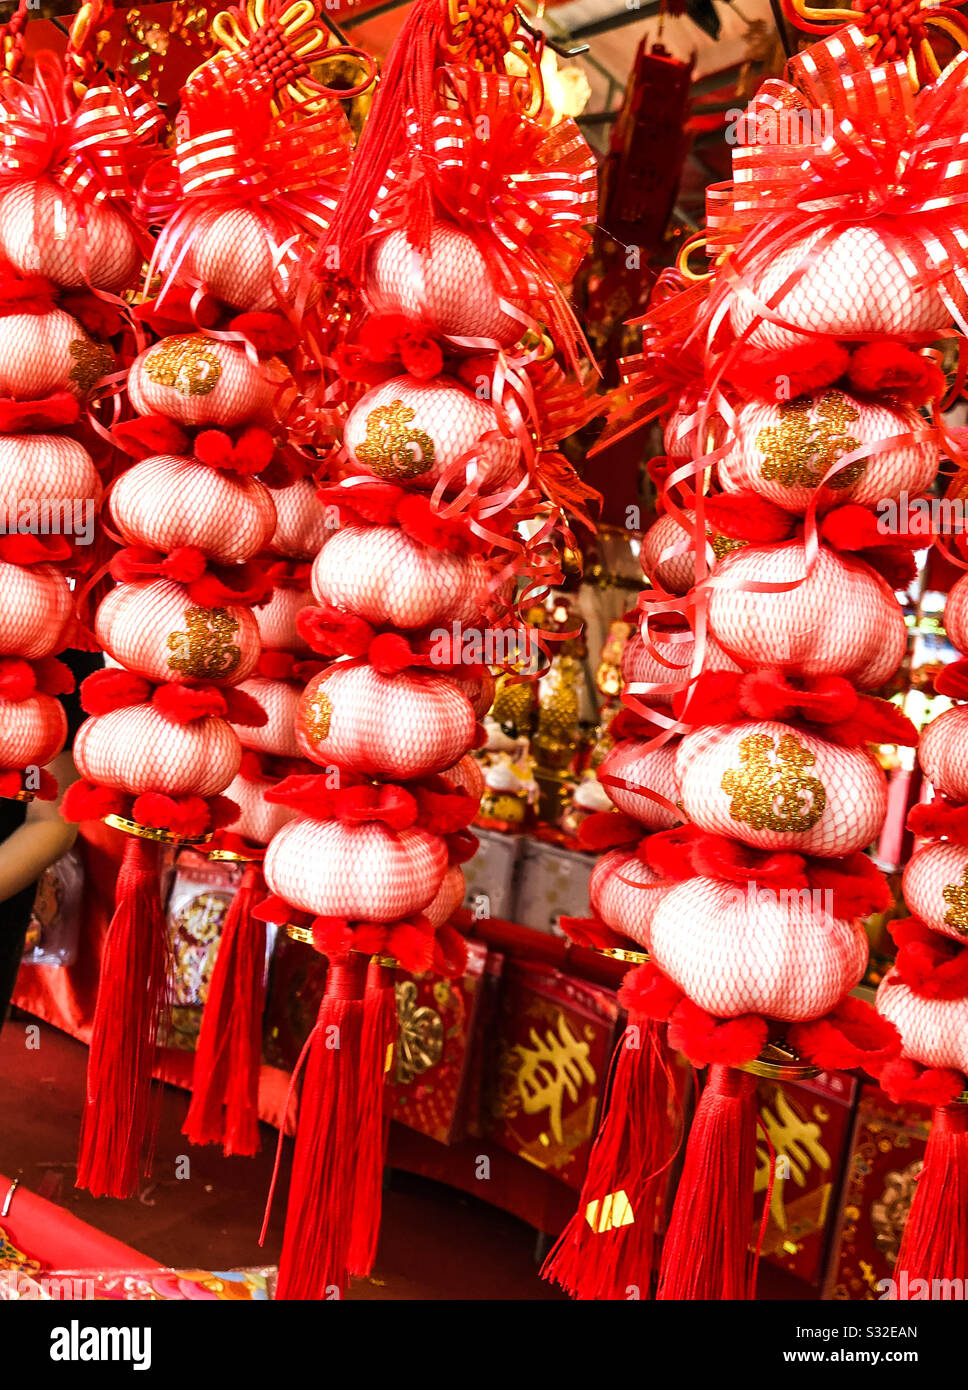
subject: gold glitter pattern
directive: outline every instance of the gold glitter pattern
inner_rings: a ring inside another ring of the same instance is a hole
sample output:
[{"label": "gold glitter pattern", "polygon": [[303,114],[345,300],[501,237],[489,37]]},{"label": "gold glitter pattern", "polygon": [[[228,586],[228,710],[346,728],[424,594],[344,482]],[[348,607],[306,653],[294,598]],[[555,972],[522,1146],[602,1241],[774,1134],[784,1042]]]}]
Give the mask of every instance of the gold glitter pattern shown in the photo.
[{"label": "gold glitter pattern", "polygon": [[423,430],[407,428],[415,415],[414,409],[405,405],[401,400],[394,400],[387,405],[376,408],[366,416],[366,439],[356,447],[356,457],[379,477],[386,479],[405,479],[421,475],[429,470],[434,462],[435,446],[432,437]]},{"label": "gold glitter pattern", "polygon": [[219,359],[206,345],[205,340],[197,336],[181,336],[166,339],[144,359],[144,371],[155,384],[168,387],[185,397],[209,395],[220,380],[222,368]]},{"label": "gold glitter pattern", "polygon": [[169,633],[167,645],[172,654],[167,662],[169,669],[199,680],[219,678],[231,675],[241,661],[241,649],[229,640],[238,632],[239,622],[226,609],[193,607],[185,611],[186,630]]},{"label": "gold glitter pattern", "polygon": [[87,394],[99,380],[111,370],[114,364],[114,355],[106,345],[82,338],[72,340],[67,347],[74,363],[69,373],[69,379],[76,384],[83,394]]},{"label": "gold glitter pattern", "polygon": [[730,808],[730,817],[755,829],[794,832],[807,831],[815,825],[823,813],[826,803],[826,790],[818,778],[803,775],[806,768],[815,763],[815,755],[802,746],[792,734],[781,735],[776,746],[768,735],[755,733],[740,742],[741,768],[728,770],[722,776],[721,789],[732,797]]},{"label": "gold glitter pattern", "polygon": [[315,693],[306,710],[304,721],[307,733],[312,743],[317,744],[325,740],[329,732],[332,714],[332,700],[320,687]]},{"label": "gold glitter pattern", "polygon": [[709,533],[709,543],[717,560],[721,560],[728,554],[749,544],[748,541],[732,538],[719,533]]},{"label": "gold glitter pattern", "polygon": [[[859,447],[860,441],[846,432],[846,426],[859,419],[859,412],[838,391],[828,391],[817,406],[814,420],[810,419],[810,401],[806,398],[799,398],[780,406],[780,424],[760,430],[756,438],[756,447],[766,457],[761,470],[763,478],[790,487],[798,486],[815,487],[826,472],[838,459]],[[826,485],[833,490],[842,490],[852,485],[865,471],[868,460],[860,458],[835,475]]]},{"label": "gold glitter pattern", "polygon": [[961,884],[949,884],[943,890],[942,896],[948,908],[944,918],[945,924],[953,928],[958,933],[963,935],[968,934],[968,866],[965,867]]}]

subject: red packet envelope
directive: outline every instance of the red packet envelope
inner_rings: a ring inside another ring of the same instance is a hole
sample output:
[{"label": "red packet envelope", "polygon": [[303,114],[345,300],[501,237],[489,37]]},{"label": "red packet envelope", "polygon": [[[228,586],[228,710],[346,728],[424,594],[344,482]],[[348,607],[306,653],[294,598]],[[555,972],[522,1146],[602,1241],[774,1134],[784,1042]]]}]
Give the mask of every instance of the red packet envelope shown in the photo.
[{"label": "red packet envelope", "polygon": [[885,1296],[883,1281],[891,1279],[901,1237],[924,1156],[931,1119],[930,1107],[914,1103],[894,1104],[873,1082],[862,1086],[850,1143],[850,1152],[823,1297],[840,1300],[876,1300]]},{"label": "red packet envelope", "polygon": [[762,1257],[819,1288],[823,1280],[825,1255],[836,1216],[840,1186],[850,1135],[853,1103],[858,1082],[849,1073],[833,1072],[799,1084],[761,1079],[757,1090],[761,1127],[757,1132],[756,1213],[753,1242],[759,1238],[763,1206],[768,1189],[771,1164],[774,1176],[767,1224],[761,1250]]},{"label": "red packet envelope", "polygon": [[489,1088],[489,1137],[516,1155],[558,1177],[573,1188],[580,1189],[595,1128],[620,1014],[614,991],[586,983],[550,967],[519,961],[506,964],[494,1043],[495,1054]]},{"label": "red packet envelope", "polygon": [[469,939],[467,968],[462,978],[450,981],[432,975],[412,976],[402,971],[396,971],[398,1034],[394,1055],[391,1117],[441,1143],[450,1144],[463,1137],[470,1060],[479,1019],[483,977],[488,953],[485,943]]}]

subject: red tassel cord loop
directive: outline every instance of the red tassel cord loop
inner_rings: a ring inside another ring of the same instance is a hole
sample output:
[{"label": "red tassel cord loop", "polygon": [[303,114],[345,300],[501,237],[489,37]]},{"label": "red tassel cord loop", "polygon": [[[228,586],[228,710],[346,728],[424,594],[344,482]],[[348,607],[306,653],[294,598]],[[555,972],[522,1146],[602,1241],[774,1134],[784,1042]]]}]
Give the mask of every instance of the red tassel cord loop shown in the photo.
[{"label": "red tassel cord loop", "polygon": [[159,870],[160,846],[152,841],[131,836],[126,846],[117,883],[116,908],[106,938],[87,1072],[87,1094],[82,1117],[77,1185],[97,1196],[127,1197],[137,1190],[141,1174],[149,1169],[155,1117],[150,1086],[160,1023],[167,1010],[169,942],[162,906]]},{"label": "red tassel cord loop", "polygon": [[968,1283],[968,1105],[958,1103],[935,1108],[923,1166],[903,1236],[894,1274],[896,1285],[895,1297],[902,1301],[950,1297],[950,1290],[946,1295],[942,1281],[960,1280]]},{"label": "red tassel cord loop", "polygon": [[254,1155],[258,1150],[258,1084],[260,1065],[266,941],[265,923],[253,915],[251,908],[266,891],[260,865],[252,861],[245,866],[241,882],[227,914],[202,1019],[193,1075],[193,1097],[182,1132],[195,1144],[222,1143],[225,1154]]},{"label": "red tassel cord loop", "polygon": [[752,1230],[756,1148],[756,1077],[726,1066],[711,1066],[710,1075],[696,1109],[671,1219],[664,1245],[657,1299],[662,1300],[738,1300],[752,1297],[754,1265],[748,1248]]},{"label": "red tassel cord loop", "polygon": [[361,1057],[366,958],[352,953],[330,961],[325,991],[309,1048],[300,1101],[300,1110],[277,1291],[278,1299],[299,1300],[339,1297],[347,1283],[358,1142],[358,1079]]},{"label": "red tassel cord loop", "polygon": [[665,1176],[674,1152],[668,1105],[674,1084],[660,1025],[640,1015],[630,1014],[628,1026],[614,1053],[606,1110],[593,1145],[577,1209],[542,1268],[542,1277],[558,1284],[576,1299],[626,1300],[635,1289],[635,1297],[650,1298],[657,1205],[665,1189]]},{"label": "red tassel cord loop", "polygon": [[776,1178],[776,1152],[767,1127],[761,1114],[757,1113],[756,1120],[757,1128],[762,1137],[767,1153],[767,1180],[761,1217],[757,1232],[756,1244],[753,1251],[750,1281],[751,1290],[755,1293],[759,1263],[770,1219],[771,1209]]},{"label": "red tassel cord loop", "polygon": [[369,965],[364,1000],[361,1051],[358,1084],[358,1148],[349,1255],[349,1273],[356,1278],[370,1275],[376,1255],[382,1211],[382,1183],[389,1124],[387,1080],[393,1060],[393,1050],[397,1029],[396,995],[393,971],[374,958]]}]

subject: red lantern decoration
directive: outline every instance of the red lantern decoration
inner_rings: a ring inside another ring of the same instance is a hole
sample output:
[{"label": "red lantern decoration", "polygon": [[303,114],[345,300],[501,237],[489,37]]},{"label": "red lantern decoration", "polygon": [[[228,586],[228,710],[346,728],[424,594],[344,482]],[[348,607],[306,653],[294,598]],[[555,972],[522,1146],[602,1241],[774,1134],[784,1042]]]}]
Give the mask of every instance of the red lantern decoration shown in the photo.
[{"label": "red lantern decoration", "polygon": [[[924,731],[919,749],[921,768],[934,789],[934,800],[914,807],[907,824],[916,835],[925,837],[904,869],[903,894],[912,917],[889,925],[898,948],[895,963],[878,986],[877,1008],[900,1030],[904,1055],[884,1068],[879,1083],[896,1100],[916,1099],[934,1106],[929,1144],[894,1269],[899,1299],[933,1297],[940,1282],[968,1277],[968,1207],[962,1181],[968,1149],[968,1106],[963,1102],[968,1081],[968,1051],[965,1046],[968,1011],[968,915],[965,898],[968,863],[965,804],[968,797],[961,732],[968,709],[959,703],[938,716]],[[943,618],[948,635],[961,657],[935,679],[937,692],[960,698],[964,693],[963,672],[968,646],[962,620],[966,584],[960,578],[950,590]]]},{"label": "red lantern decoration", "polygon": [[[649,959],[625,980],[623,1000],[650,1019],[666,1025],[669,1044],[710,1070],[697,1107],[662,1255],[657,1298],[750,1298],[756,1265],[749,1253],[755,1163],[755,1075],[808,1076],[812,1068],[863,1066],[899,1091],[911,1062],[898,1059],[900,1023],[910,1047],[922,1048],[931,1023],[941,1022],[934,1000],[953,990],[961,808],[927,809],[913,827],[946,839],[917,853],[906,871],[905,896],[920,895],[927,919],[883,988],[881,1019],[849,993],[866,968],[864,917],[890,903],[881,874],[860,850],[874,838],[885,808],[885,786],[865,744],[914,742],[916,732],[894,707],[868,693],[888,680],[900,664],[906,645],[904,615],[892,593],[912,572],[913,535],[879,524],[883,504],[931,482],[941,451],[958,447],[945,433],[939,409],[945,383],[922,346],[936,334],[964,331],[963,173],[939,155],[940,126],[956,130],[968,110],[968,68],[955,63],[933,87],[917,92],[902,64],[876,68],[856,29],[795,57],[788,64],[789,81],[768,83],[752,103],[734,156],[734,182],[710,197],[708,238],[715,267],[706,284],[666,275],[644,328],[646,350],[629,364],[629,381],[644,418],[678,410],[666,431],[671,463],[656,468],[665,515],[658,523],[663,536],[643,546],[652,580],[663,587],[645,594],[642,643],[630,646],[624,667],[638,718],[653,713],[652,730],[639,755],[644,759],[640,786],[625,776],[616,790],[655,797],[644,760],[678,736],[676,772],[684,825],[652,834],[636,853],[658,877],[674,882],[649,912]],[[939,1219],[940,1167],[963,1161],[967,1122],[945,1110],[931,1176],[922,1190],[936,1204],[909,1241],[911,1269],[964,1277],[964,1237],[943,1237],[961,1200],[956,1182]],[[551,1273],[583,1296],[614,1296],[623,1283],[649,1289],[651,1251],[634,1241],[610,1259],[581,1234],[577,1218],[555,1255]],[[599,1159],[592,1155],[599,1191],[614,1191],[629,1174],[618,1132],[640,1143],[653,1171],[662,1169],[651,1140],[641,1137],[633,1093],[626,1097],[628,1119],[603,1132]],[[762,122],[773,117],[834,108],[846,143],[791,132],[794,156],[778,160],[775,142],[762,135]],[[612,813],[594,830],[601,847],[634,844],[634,825]],[[959,765],[943,729],[928,757],[939,776],[958,786]],[[879,164],[878,187],[891,186],[888,201],[862,194],[850,170]],[[695,578],[689,587],[675,561],[691,554]],[[938,1065],[945,1056],[938,1037],[923,1060]],[[950,1076],[931,1095],[947,1106]],[[906,246],[900,251],[893,229],[903,219]],[[920,1013],[911,992],[933,997]],[[728,664],[708,660],[710,640]],[[622,934],[637,915],[608,925]]]},{"label": "red lantern decoration", "polygon": [[131,217],[130,199],[164,121],[154,101],[115,82],[72,83],[67,72],[77,56],[71,49],[65,64],[49,52],[36,55],[30,84],[17,79],[23,55],[22,28],[6,37],[6,72],[0,106],[6,137],[0,157],[0,414],[0,492],[5,516],[0,546],[0,712],[4,731],[0,756],[0,792],[23,799],[56,797],[56,785],[44,768],[61,750],[67,729],[63,713],[54,697],[73,688],[69,671],[51,657],[73,643],[73,602],[66,573],[82,574],[102,488],[96,463],[81,440],[56,431],[78,426],[81,410],[114,361],[112,350],[89,334],[84,325],[112,317],[101,308],[134,281],[144,240]]},{"label": "red lantern decoration", "polygon": [[[575,364],[581,338],[558,288],[572,277],[588,239],[582,225],[593,218],[594,163],[570,122],[552,129],[524,115],[525,83],[463,66],[445,46],[446,14],[438,0],[419,0],[386,63],[351,176],[318,265],[361,276],[366,322],[352,317],[338,357],[367,388],[352,404],[343,426],[342,479],[321,496],[330,532],[314,562],[312,584],[319,605],[299,626],[316,651],[336,660],[310,681],[296,714],[300,748],[327,770],[313,779],[293,778],[269,796],[303,814],[280,831],[266,851],[266,880],[279,899],[266,908],[329,957],[326,991],[308,1051],[277,1296],[317,1298],[372,1266],[380,1207],[382,1050],[377,976],[364,994],[365,952],[446,973],[459,968],[463,953],[449,919],[463,892],[459,862],[473,850],[466,828],[478,809],[479,780],[468,774],[466,757],[477,741],[476,718],[489,704],[487,638],[504,619],[525,635],[511,603],[507,578],[518,571],[560,580],[544,544],[566,499],[581,506],[588,495],[563,458],[545,463],[541,454],[590,413],[583,394],[521,338],[542,318],[567,362]],[[535,545],[525,547],[514,528],[540,511],[550,522]],[[402,140],[404,110],[417,92],[425,135]],[[324,1044],[334,1025],[343,1039],[338,1054]]]},{"label": "red lantern decoration", "polygon": [[[210,841],[216,831],[239,822],[241,809],[224,794],[240,777],[249,784],[265,780],[235,731],[267,727],[269,718],[243,686],[256,676],[264,645],[252,606],[271,597],[263,554],[279,530],[273,491],[255,475],[290,479],[288,425],[297,396],[293,374],[279,353],[294,353],[291,365],[302,371],[300,334],[309,299],[287,292],[272,237],[296,224],[281,221],[280,204],[300,190],[308,152],[315,172],[345,170],[349,132],[338,109],[294,122],[273,105],[280,74],[261,72],[241,57],[201,69],[186,90],[174,150],[151,169],[138,208],[147,221],[166,224],[155,251],[162,281],[159,297],[141,313],[169,331],[139,354],[128,372],[127,393],[138,417],[114,427],[115,440],[137,460],[112,490],[112,517],[125,544],[110,566],[118,585],[99,606],[95,631],[121,670],[102,673],[84,687],[91,718],[77,739],[83,780],[71,792],[69,814],[108,813],[132,833],[101,983],[83,1129],[79,1184],[121,1196],[136,1184],[146,1130],[155,1005],[163,988],[164,923],[161,917],[154,839]],[[210,1024],[200,1053],[189,1133],[202,1140],[221,1139],[230,1153],[255,1151],[255,1094],[264,928],[249,912],[259,886],[257,869],[249,868],[226,937],[223,963],[210,1000]],[[262,847],[243,833],[276,829],[287,819],[279,813],[249,819],[219,851],[255,865]],[[216,132],[222,140],[232,114],[235,145],[194,180],[186,173],[200,144]],[[235,160],[258,155],[276,182],[274,205],[249,205],[253,180]],[[316,188],[300,207],[301,255],[326,224],[324,190]],[[228,1079],[215,1033],[231,1024]],[[148,997],[139,1014],[117,1000],[137,992]],[[293,751],[290,744],[274,755],[285,764]],[[228,239],[241,236],[244,258]],[[128,1095],[139,1097],[132,1119]]]}]

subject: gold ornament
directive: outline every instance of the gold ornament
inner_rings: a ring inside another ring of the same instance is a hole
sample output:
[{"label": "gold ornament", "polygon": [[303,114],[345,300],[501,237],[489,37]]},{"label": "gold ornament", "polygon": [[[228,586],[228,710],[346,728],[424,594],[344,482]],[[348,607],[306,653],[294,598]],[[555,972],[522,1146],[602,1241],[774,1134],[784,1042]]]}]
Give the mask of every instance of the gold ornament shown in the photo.
[{"label": "gold ornament", "polygon": [[486,790],[481,799],[479,815],[484,819],[512,824],[520,824],[524,822],[528,810],[527,791],[526,787],[518,797],[507,791],[503,791],[491,793]]},{"label": "gold ornament", "polygon": [[827,792],[819,778],[803,776],[804,769],[814,764],[815,756],[801,745],[792,734],[781,735],[776,746],[768,735],[756,734],[744,738],[740,744],[741,769],[729,769],[723,775],[720,788],[731,796],[730,817],[753,828],[787,832],[801,832],[812,828],[824,812]]},{"label": "gold ornament", "polygon": [[[815,487],[826,472],[838,459],[858,448],[861,441],[846,433],[845,427],[859,419],[859,413],[840,392],[828,390],[817,407],[815,419],[811,421],[809,400],[801,397],[782,405],[779,410],[781,422],[778,426],[765,428],[757,434],[756,447],[766,458],[761,471],[763,478],[788,487],[800,486]],[[867,459],[855,461],[830,479],[827,486],[836,491],[846,489],[862,476],[867,466]]]},{"label": "gold ornament", "polygon": [[199,680],[206,680],[229,675],[237,668],[241,659],[241,649],[229,640],[238,632],[239,622],[226,609],[193,607],[185,610],[184,617],[187,630],[169,633],[167,645],[172,654],[167,663],[170,669]]},{"label": "gold ornament", "polygon": [[962,884],[950,884],[945,887],[942,894],[944,901],[949,905],[943,921],[961,935],[968,934],[968,865],[962,875]]},{"label": "gold ornament", "polygon": [[315,693],[304,716],[304,723],[307,734],[315,746],[327,738],[330,728],[332,712],[332,700],[320,687]]},{"label": "gold ornament", "polygon": [[208,395],[214,390],[220,378],[222,369],[219,359],[205,344],[205,340],[197,336],[179,336],[165,340],[145,358],[144,369],[149,378],[156,384],[170,388],[185,397]]},{"label": "gold ornament", "polygon": [[366,439],[356,449],[357,457],[379,477],[386,479],[407,479],[418,476],[428,471],[434,462],[435,448],[433,439],[423,430],[406,428],[415,416],[415,411],[400,400],[395,400],[386,406],[376,408],[366,416]]},{"label": "gold ornament", "polygon": [[577,658],[566,654],[555,656],[549,675],[542,680],[539,690],[538,726],[534,746],[540,765],[556,769],[571,761],[577,746],[579,726],[579,698],[578,681],[583,668]]},{"label": "gold ornament", "polygon": [[521,737],[530,731],[535,703],[534,682],[521,681],[511,684],[509,674],[503,673],[497,678],[495,694],[490,713],[491,719],[511,738]]},{"label": "gold ornament", "polygon": [[173,956],[172,983],[172,1003],[176,1011],[189,1006],[203,1004],[207,996],[217,952],[217,946],[232,899],[232,894],[219,891],[205,891],[186,904],[170,923],[169,929]]},{"label": "gold ornament", "polygon": [[99,380],[111,370],[114,364],[114,355],[106,345],[94,342],[86,338],[72,340],[68,346],[69,353],[74,362],[69,374],[69,379],[77,385],[83,394],[87,394]]},{"label": "gold ornament", "polygon": [[417,1005],[418,989],[414,980],[405,980],[395,985],[398,1027],[396,1079],[403,1084],[410,1084],[415,1077],[429,1070],[439,1062],[443,1054],[444,1040],[444,1027],[441,1015],[429,1007]]},{"label": "gold ornament", "polygon": [[602,648],[598,667],[595,674],[595,683],[598,690],[606,697],[613,697],[619,695],[624,685],[621,669],[621,663],[624,650],[632,631],[631,624],[618,620],[610,624],[608,635]]}]

